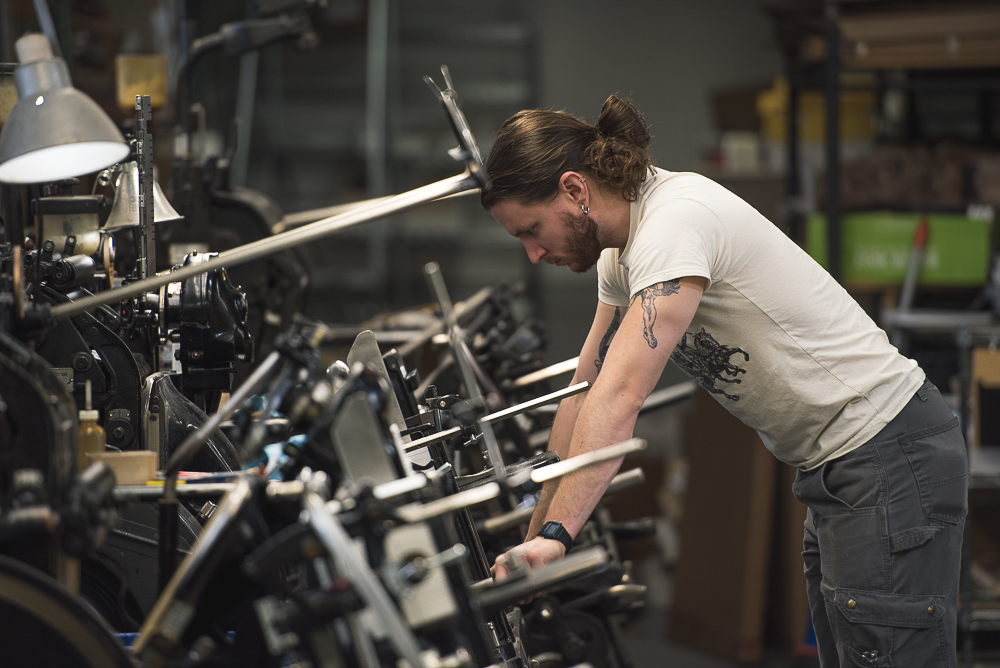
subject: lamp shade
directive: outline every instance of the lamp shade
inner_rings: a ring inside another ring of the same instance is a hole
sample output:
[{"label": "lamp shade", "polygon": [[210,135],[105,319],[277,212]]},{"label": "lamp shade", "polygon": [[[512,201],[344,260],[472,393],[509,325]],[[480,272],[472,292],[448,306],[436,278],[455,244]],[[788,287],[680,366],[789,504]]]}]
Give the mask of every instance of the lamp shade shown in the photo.
[{"label": "lamp shade", "polygon": [[[134,160],[123,163],[122,172],[118,177],[116,184],[115,198],[111,211],[103,229],[110,232],[131,227],[139,227],[139,205],[140,183],[138,167]],[[172,206],[162,190],[158,182],[154,180],[153,202],[154,206],[154,224],[179,220],[183,218]]]},{"label": "lamp shade", "polygon": [[[129,148],[118,128],[102,109],[89,97],[72,87],[65,62],[52,56],[48,41],[39,49],[41,35],[26,35],[17,42],[22,65],[14,73],[19,99],[8,116],[0,134],[0,182],[21,184],[49,182],[95,172],[122,160],[129,154]],[[28,39],[31,48],[22,48]]]}]

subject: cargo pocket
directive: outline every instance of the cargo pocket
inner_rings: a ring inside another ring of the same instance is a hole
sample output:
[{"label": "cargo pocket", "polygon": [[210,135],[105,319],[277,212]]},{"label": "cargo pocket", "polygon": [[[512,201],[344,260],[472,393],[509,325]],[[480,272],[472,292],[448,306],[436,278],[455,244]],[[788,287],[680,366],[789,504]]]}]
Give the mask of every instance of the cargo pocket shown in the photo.
[{"label": "cargo pocket", "polygon": [[834,589],[825,585],[821,585],[830,618],[841,647],[841,661],[845,666],[872,668],[899,668],[938,667],[946,665],[941,621],[944,617],[945,596],[892,594],[845,588]]},{"label": "cargo pocket", "polygon": [[911,466],[918,489],[923,513],[926,518],[957,525],[964,518],[967,510],[967,491],[968,463],[966,449],[957,418],[946,423],[900,438],[900,445]]}]

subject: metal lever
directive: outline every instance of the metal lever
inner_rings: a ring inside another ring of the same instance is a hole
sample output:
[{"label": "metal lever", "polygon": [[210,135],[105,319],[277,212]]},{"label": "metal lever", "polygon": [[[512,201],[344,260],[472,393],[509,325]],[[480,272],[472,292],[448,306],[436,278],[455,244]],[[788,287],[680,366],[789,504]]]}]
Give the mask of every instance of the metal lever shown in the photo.
[{"label": "metal lever", "polygon": [[[425,264],[424,270],[432,291],[440,304],[450,340],[452,351],[461,372],[462,379],[471,400],[476,400],[482,398],[482,393],[476,380],[471,361],[471,354],[465,344],[464,335],[458,324],[439,265],[435,261]],[[500,449],[490,424],[480,420],[479,425],[490,461],[497,476],[498,481],[502,483],[506,481],[506,473]]]},{"label": "metal lever", "polygon": [[644,450],[647,445],[645,440],[638,438],[633,438],[626,441],[611,445],[552,464],[518,474],[517,480],[510,480],[512,487],[530,481],[539,484],[569,474],[591,465],[625,456],[633,452]]},{"label": "metal lever", "polygon": [[[550,403],[554,403],[568,397],[590,389],[590,383],[585,381],[577,384],[537,398],[482,417],[479,422],[490,424],[503,420]],[[405,451],[410,452],[453,437],[461,433],[462,427],[454,427],[411,441],[405,445]]]},{"label": "metal lever", "polygon": [[429,571],[466,559],[469,552],[465,545],[459,543],[446,550],[430,557],[418,556],[408,562],[398,570],[398,576],[403,582],[416,583],[421,581]]},{"label": "metal lever", "polygon": [[396,511],[400,518],[409,523],[421,522],[434,517],[466,508],[498,497],[500,493],[500,487],[495,483],[487,483],[487,484],[460,492],[426,503],[414,503],[399,507]]},{"label": "metal lever", "polygon": [[522,387],[566,373],[577,370],[579,357],[575,357],[552,365],[518,378],[514,382],[514,387]]},{"label": "metal lever", "polygon": [[442,65],[441,70],[446,87],[443,91],[438,87],[430,76],[425,75],[423,79],[441,102],[447,112],[454,131],[459,141],[459,148],[449,153],[458,160],[464,160],[469,171],[480,183],[481,188],[485,190],[490,186],[489,178],[484,168],[480,151],[466,119],[457,102],[457,94],[451,79],[449,70],[446,65]]},{"label": "metal lever", "polygon": [[496,610],[513,604],[537,592],[557,585],[581,576],[599,571],[606,567],[610,560],[608,553],[603,547],[596,545],[576,551],[575,550],[562,559],[533,570],[524,569],[520,578],[515,575],[499,583],[489,579],[471,584],[469,588],[477,603],[485,610]]},{"label": "metal lever", "polygon": [[485,416],[479,421],[491,424],[528,411],[550,403],[554,403],[563,399],[583,392],[591,388],[589,381],[582,382],[562,389]]}]

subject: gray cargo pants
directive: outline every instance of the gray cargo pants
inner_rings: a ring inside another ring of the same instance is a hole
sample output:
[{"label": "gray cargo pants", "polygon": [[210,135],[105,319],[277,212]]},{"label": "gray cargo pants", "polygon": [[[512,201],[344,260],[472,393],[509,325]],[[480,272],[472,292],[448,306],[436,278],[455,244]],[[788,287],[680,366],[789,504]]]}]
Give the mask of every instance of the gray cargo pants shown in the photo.
[{"label": "gray cargo pants", "polygon": [[792,491],[808,507],[803,554],[808,596],[822,667],[943,668],[956,666],[956,613],[964,520],[967,510],[968,455],[958,423],[936,388],[928,381],[889,424],[860,448],[811,470],[798,472]]}]

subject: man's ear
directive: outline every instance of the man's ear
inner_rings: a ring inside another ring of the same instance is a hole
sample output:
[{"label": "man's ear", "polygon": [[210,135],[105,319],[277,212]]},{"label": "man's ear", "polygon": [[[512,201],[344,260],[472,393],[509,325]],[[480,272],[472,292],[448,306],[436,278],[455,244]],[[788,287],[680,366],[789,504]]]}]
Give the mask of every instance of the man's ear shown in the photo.
[{"label": "man's ear", "polygon": [[559,194],[562,196],[569,196],[575,205],[581,205],[587,200],[587,183],[586,178],[577,172],[571,171],[567,171],[562,174],[559,181]]}]

